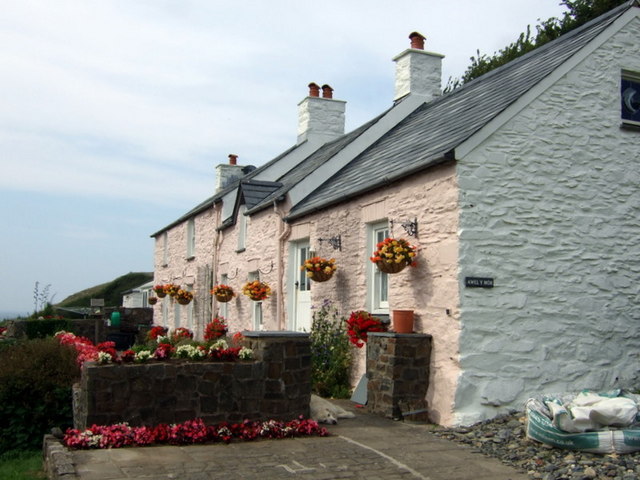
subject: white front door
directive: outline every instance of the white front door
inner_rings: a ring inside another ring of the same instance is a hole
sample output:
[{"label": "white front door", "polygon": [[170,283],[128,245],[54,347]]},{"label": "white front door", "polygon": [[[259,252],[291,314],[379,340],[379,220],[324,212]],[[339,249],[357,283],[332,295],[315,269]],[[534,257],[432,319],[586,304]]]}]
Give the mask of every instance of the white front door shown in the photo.
[{"label": "white front door", "polygon": [[292,329],[296,331],[304,331],[309,332],[311,328],[311,298],[310,294],[311,280],[306,276],[306,272],[299,267],[310,257],[309,250],[310,250],[308,241],[298,242],[293,245],[295,249],[292,275],[288,278],[292,279],[291,292],[293,292],[293,322]]}]

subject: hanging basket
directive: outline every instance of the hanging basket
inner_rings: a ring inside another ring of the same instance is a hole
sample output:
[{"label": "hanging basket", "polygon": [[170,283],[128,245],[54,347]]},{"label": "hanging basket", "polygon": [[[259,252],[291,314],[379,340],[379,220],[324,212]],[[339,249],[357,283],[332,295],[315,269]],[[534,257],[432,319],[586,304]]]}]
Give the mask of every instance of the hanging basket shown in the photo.
[{"label": "hanging basket", "polygon": [[185,305],[189,304],[191,300],[183,298],[177,298],[176,300],[179,304],[184,305]]},{"label": "hanging basket", "polygon": [[334,272],[327,273],[323,271],[313,271],[311,277],[308,277],[317,282],[325,282],[331,279],[333,275]]},{"label": "hanging basket", "polygon": [[157,303],[158,299],[157,297],[149,297],[148,299],[148,303],[151,305],[155,305]]},{"label": "hanging basket", "polygon": [[249,298],[253,301],[261,301],[266,299],[259,295],[248,295]]},{"label": "hanging basket", "polygon": [[222,303],[226,303],[232,300],[233,296],[233,294],[229,293],[225,294],[215,294],[216,299],[217,301]]},{"label": "hanging basket", "polygon": [[156,293],[157,297],[162,298],[166,297],[166,292],[162,291],[156,291]]},{"label": "hanging basket", "polygon": [[381,272],[389,274],[393,274],[398,273],[405,269],[407,265],[406,261],[399,263],[388,263],[383,261],[379,261],[375,263]]}]

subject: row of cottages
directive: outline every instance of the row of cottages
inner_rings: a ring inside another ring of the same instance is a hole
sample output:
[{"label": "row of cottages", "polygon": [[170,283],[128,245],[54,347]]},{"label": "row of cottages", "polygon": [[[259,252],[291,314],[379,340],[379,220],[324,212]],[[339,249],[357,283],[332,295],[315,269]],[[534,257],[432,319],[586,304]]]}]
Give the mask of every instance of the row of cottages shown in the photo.
[{"label": "row of cottages", "polygon": [[[298,143],[259,168],[241,167],[234,156],[217,170],[218,185],[216,193],[182,217],[152,235],[155,239],[155,283],[174,282],[192,290],[196,299],[186,307],[165,299],[154,307],[156,323],[194,328],[199,334],[214,313],[228,318],[230,329],[309,330],[312,307],[330,299],[346,315],[359,308],[384,316],[394,309],[414,309],[417,318],[415,331],[433,335],[433,348],[427,399],[432,420],[444,425],[467,424],[519,407],[533,393],[638,385],[640,298],[640,196],[638,191],[640,154],[640,7],[632,1],[555,40],[447,94],[441,94],[441,55],[424,51],[422,35],[411,34],[411,47],[396,57],[395,97],[389,109],[355,130],[344,134],[345,102],[333,99],[331,87],[310,85],[310,94],[299,103]],[[420,248],[417,267],[392,275],[381,274],[369,260],[376,242],[388,236],[405,238]],[[238,293],[246,281],[260,278],[272,287],[272,296],[257,303],[240,294],[230,303],[220,304],[208,293],[214,283],[230,284]],[[310,282],[298,267],[313,253],[336,259],[339,268],[330,282]],[[357,382],[364,370],[364,350],[359,350],[353,378]]]}]

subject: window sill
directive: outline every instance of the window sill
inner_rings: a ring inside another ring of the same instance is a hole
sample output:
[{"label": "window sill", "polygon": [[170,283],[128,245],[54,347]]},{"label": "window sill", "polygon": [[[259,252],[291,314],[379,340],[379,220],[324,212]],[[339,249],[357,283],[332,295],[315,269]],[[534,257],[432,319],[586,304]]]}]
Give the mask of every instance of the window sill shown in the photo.
[{"label": "window sill", "polygon": [[640,123],[630,123],[623,121],[619,127],[623,130],[636,131],[640,131]]}]

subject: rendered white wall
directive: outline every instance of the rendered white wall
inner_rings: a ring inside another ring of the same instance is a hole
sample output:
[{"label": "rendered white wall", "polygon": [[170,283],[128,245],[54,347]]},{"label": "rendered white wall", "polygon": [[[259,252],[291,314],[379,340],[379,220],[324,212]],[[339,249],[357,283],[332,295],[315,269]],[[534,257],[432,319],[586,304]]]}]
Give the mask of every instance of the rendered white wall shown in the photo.
[{"label": "rendered white wall", "polygon": [[[637,386],[640,379],[637,366],[640,353],[640,281],[640,132],[620,129],[620,76],[622,68],[640,72],[640,22],[637,17],[458,164],[461,212],[460,217],[461,375],[456,396],[456,423],[472,423],[511,409],[521,409],[526,398],[538,393]],[[494,277],[494,289],[464,288],[464,276]]]}]

